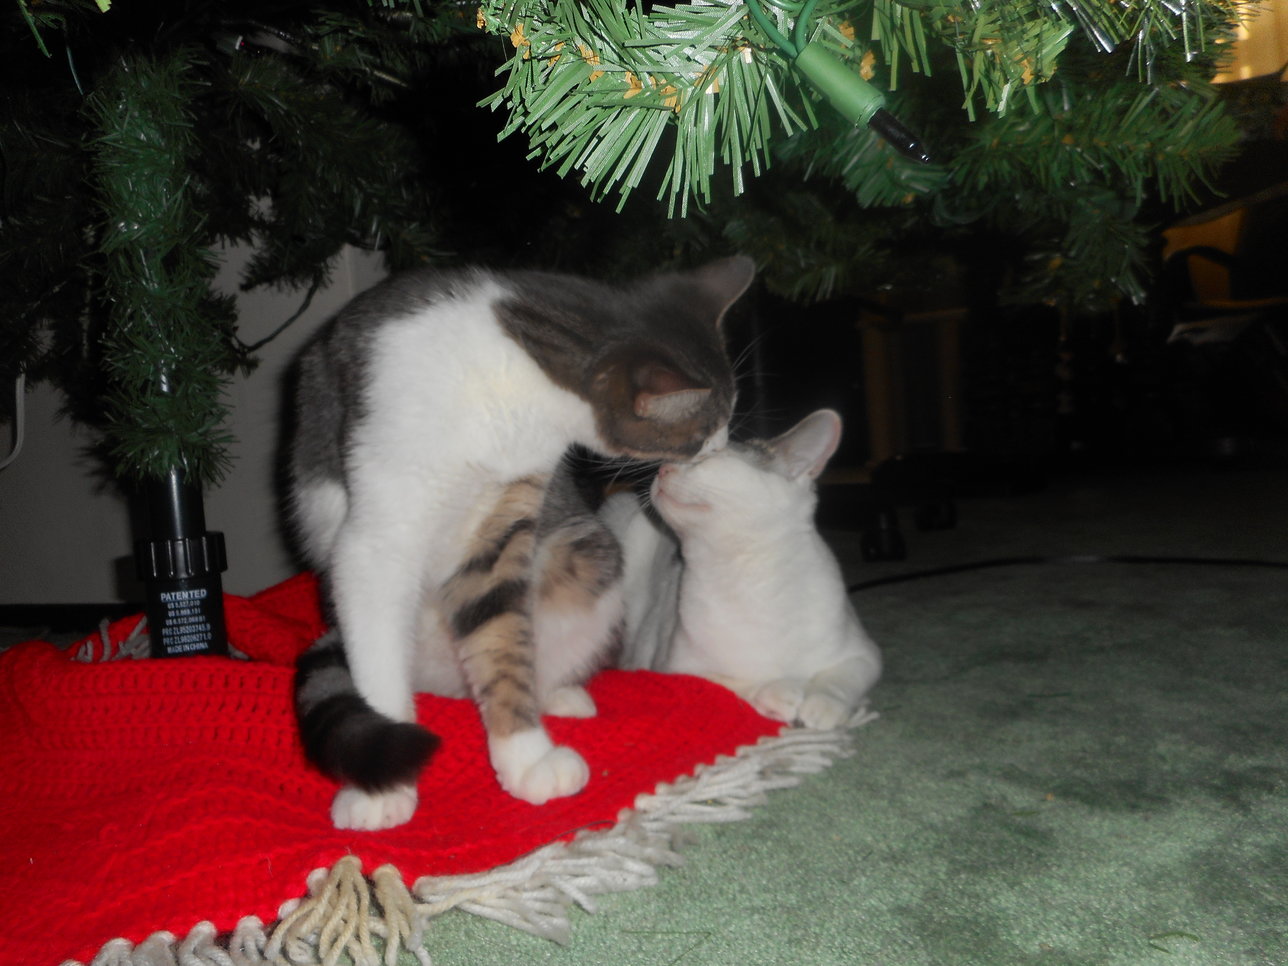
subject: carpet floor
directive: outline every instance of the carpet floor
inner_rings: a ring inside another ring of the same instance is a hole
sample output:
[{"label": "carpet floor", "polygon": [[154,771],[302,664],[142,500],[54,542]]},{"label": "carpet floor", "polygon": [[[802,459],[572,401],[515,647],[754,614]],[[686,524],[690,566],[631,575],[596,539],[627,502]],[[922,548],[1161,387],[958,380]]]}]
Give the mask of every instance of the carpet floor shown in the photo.
[{"label": "carpet floor", "polygon": [[[854,595],[862,617],[885,652],[888,670],[872,701],[881,718],[854,733],[854,754],[796,788],[774,793],[747,821],[694,828],[683,868],[665,871],[657,887],[600,899],[596,914],[575,913],[571,943],[564,947],[464,913],[450,913],[431,924],[426,943],[437,966],[520,964],[670,966],[855,964],[859,966],[1285,966],[1288,952],[1288,571],[1227,565],[1102,563],[1024,565],[966,572],[874,587]],[[1006,556],[1108,555],[1288,559],[1288,471],[1179,469],[1066,477],[1029,496],[962,500],[955,530],[919,533],[906,523],[910,557],[902,563],[862,563],[855,535],[836,534],[835,544],[852,581]]]}]

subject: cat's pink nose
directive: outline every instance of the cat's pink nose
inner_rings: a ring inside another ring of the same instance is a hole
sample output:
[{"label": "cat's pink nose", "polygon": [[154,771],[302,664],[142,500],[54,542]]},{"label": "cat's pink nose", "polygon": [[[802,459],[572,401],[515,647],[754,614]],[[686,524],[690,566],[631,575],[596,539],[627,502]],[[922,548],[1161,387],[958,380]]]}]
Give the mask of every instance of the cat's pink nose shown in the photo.
[{"label": "cat's pink nose", "polygon": [[665,478],[671,475],[678,471],[676,465],[671,463],[666,463],[659,467],[657,475],[662,478]]}]

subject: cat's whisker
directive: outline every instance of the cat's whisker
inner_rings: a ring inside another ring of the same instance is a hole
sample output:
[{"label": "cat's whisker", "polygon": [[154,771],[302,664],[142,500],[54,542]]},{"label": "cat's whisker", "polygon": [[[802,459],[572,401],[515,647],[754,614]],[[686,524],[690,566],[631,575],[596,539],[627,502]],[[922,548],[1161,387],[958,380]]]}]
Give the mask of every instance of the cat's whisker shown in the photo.
[{"label": "cat's whisker", "polygon": [[754,354],[768,338],[770,333],[766,331],[761,331],[748,341],[731,361],[731,365],[736,375],[741,376],[743,371],[742,367]]},{"label": "cat's whisker", "polygon": [[610,486],[628,485],[632,486],[652,478],[656,473],[662,461],[656,461],[638,462],[622,465],[610,480]]},{"label": "cat's whisker", "polygon": [[776,426],[783,427],[791,425],[793,414],[788,408],[776,406],[758,406],[756,409],[737,413],[731,422],[730,437],[738,440],[771,435],[771,427]]},{"label": "cat's whisker", "polygon": [[749,412],[739,413],[734,415],[730,422],[729,433],[731,439],[739,439],[743,438],[743,431],[745,427],[751,424],[759,417],[758,413]]}]

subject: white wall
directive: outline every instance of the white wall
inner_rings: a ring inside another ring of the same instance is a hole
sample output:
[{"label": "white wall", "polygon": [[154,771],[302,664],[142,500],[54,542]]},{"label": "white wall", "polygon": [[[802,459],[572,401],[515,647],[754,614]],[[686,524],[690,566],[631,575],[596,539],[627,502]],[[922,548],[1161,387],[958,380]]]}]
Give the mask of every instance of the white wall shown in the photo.
[{"label": "white wall", "polygon": [[[0,603],[100,603],[139,598],[117,580],[120,568],[131,570],[132,537],[126,503],[95,476],[96,465],[84,453],[90,435],[64,419],[56,419],[59,397],[43,385],[26,394],[26,441],[18,460],[0,472]],[[280,531],[275,474],[282,373],[306,337],[355,294],[377,281],[383,272],[378,258],[356,250],[346,250],[333,270],[331,288],[317,293],[307,313],[259,353],[261,364],[249,377],[237,376],[229,388],[232,469],[218,488],[205,494],[207,529],[224,531],[230,567],[223,577],[226,592],[249,595],[288,576],[294,571]],[[239,294],[242,339],[250,344],[266,335],[298,309],[303,293],[270,291]],[[237,275],[246,253],[236,250],[227,253],[218,285],[226,291],[236,291]]]}]

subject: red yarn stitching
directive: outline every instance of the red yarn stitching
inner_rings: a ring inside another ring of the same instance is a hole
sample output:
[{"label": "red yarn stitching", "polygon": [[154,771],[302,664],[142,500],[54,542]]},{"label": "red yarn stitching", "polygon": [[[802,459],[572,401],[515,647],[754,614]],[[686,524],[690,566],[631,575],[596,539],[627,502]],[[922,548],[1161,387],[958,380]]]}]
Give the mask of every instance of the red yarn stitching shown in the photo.
[{"label": "red yarn stitching", "polygon": [[[639,672],[605,671],[590,686],[601,714],[592,720],[549,719],[554,740],[576,747],[591,767],[591,784],[578,795],[536,808],[501,792],[487,762],[482,727],[470,702],[424,696],[417,700],[421,721],[445,739],[419,784],[420,806],[412,823],[379,833],[341,832],[331,827],[327,813],[336,786],[309,768],[299,747],[289,696],[293,661],[323,630],[314,578],[304,574],[249,598],[225,597],[230,642],[254,661],[197,657],[81,664],[47,643],[31,642],[0,655],[0,963],[55,964],[69,957],[89,960],[102,944],[119,935],[136,942],[159,929],[182,934],[205,918],[227,931],[248,914],[272,922],[282,902],[303,895],[307,873],[356,853],[368,873],[386,862],[397,866],[408,884],[422,876],[484,871],[585,828],[611,826],[636,797],[781,728],[723,689],[699,679]],[[138,624],[132,617],[107,629],[113,652]]]}]

